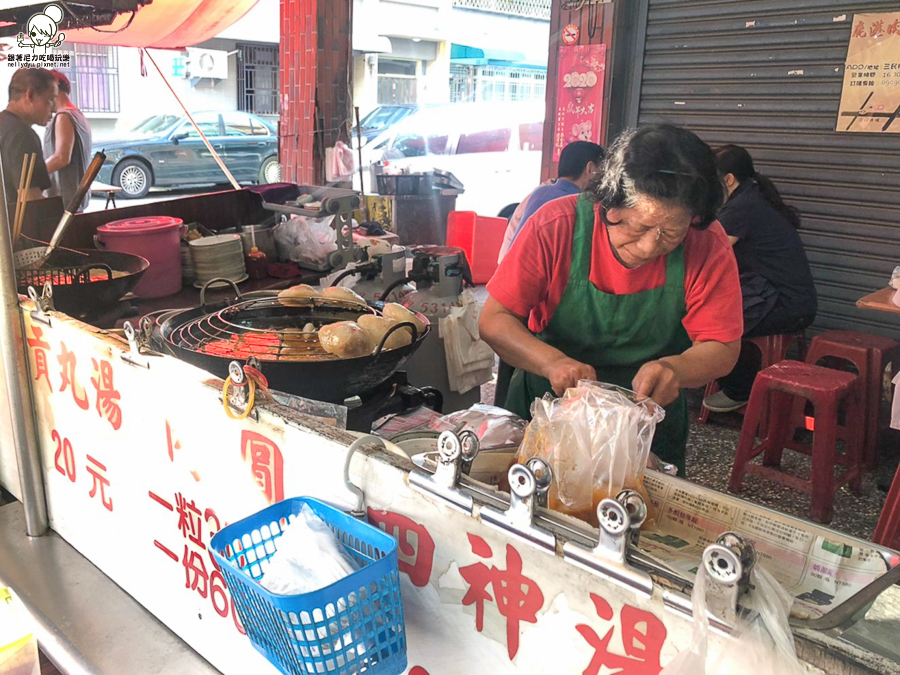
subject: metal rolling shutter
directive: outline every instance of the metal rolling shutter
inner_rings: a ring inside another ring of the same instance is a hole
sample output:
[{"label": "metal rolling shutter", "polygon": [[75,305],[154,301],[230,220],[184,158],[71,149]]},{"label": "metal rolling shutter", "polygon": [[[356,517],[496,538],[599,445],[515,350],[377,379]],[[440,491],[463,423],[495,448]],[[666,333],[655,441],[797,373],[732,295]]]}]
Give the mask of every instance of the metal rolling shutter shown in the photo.
[{"label": "metal rolling shutter", "polygon": [[900,10],[898,2],[803,0],[649,0],[638,118],[641,123],[666,121],[689,127],[714,146],[730,142],[745,146],[753,155],[758,171],[772,177],[787,201],[799,208],[803,217],[802,235],[818,287],[819,311],[815,329],[852,329],[897,336],[900,319],[884,313],[856,309],[855,300],[886,285],[895,264],[900,264],[900,134],[854,134],[833,132],[842,86],[843,67],[854,13]]}]

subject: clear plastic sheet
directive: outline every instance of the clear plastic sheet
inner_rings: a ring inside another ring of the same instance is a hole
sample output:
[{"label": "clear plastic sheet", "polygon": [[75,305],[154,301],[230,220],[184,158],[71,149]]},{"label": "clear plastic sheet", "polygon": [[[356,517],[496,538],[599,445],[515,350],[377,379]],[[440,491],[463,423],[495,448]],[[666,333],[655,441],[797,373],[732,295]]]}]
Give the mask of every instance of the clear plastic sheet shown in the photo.
[{"label": "clear plastic sheet", "polygon": [[549,496],[549,507],[596,524],[595,507],[602,499],[615,496],[623,487],[642,491],[641,480],[647,463],[656,426],[664,417],[664,410],[649,399],[614,385],[582,380],[558,399],[547,393],[543,399],[536,400],[532,408],[532,421],[528,426],[517,456],[518,461],[523,463],[536,455],[550,464],[554,477]]},{"label": "clear plastic sheet", "polygon": [[705,568],[701,565],[698,571],[692,595],[693,606],[694,632],[691,646],[675,656],[669,664],[661,671],[660,675],[758,675],[765,673],[784,675],[801,675],[807,672],[797,657],[788,618],[793,599],[769,572],[757,565],[751,572],[751,590],[741,603],[754,611],[746,618],[741,617],[727,645],[716,658],[711,659],[708,650],[709,621],[706,607],[705,587],[707,583]]}]

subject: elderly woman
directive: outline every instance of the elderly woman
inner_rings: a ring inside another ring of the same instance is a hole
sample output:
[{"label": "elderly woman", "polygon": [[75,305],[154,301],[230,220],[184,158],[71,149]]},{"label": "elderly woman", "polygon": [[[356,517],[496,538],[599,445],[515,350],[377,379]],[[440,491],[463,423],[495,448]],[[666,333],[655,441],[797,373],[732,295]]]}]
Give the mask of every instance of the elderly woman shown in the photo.
[{"label": "elderly woman", "polygon": [[699,387],[730,372],[738,357],[742,330],[741,296],[736,263],[724,231],[714,218],[725,197],[712,150],[692,132],[669,125],[652,125],[626,132],[613,143],[596,178],[582,194],[555,200],[542,207],[527,223],[487,287],[490,294],[480,319],[481,335],[506,362],[516,367],[505,406],[528,419],[533,400],[551,390],[559,395],[582,379],[608,381],[648,396],[666,408],[666,418],[657,430],[652,449],[663,459],[677,465],[682,475],[689,424],[683,388]]}]

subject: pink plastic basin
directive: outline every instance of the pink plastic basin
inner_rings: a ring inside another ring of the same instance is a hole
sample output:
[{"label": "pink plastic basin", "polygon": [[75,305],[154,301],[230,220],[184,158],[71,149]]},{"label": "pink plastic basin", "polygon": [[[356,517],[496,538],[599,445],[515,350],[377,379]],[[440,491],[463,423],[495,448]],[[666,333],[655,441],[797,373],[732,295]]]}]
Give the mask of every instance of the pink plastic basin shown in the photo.
[{"label": "pink plastic basin", "polygon": [[184,226],[182,219],[165,216],[146,217],[117,220],[98,227],[97,232],[97,241],[99,246],[108,250],[139,255],[149,260],[150,266],[133,291],[136,296],[144,298],[162,297],[174,294],[181,290],[182,280],[180,241]]}]

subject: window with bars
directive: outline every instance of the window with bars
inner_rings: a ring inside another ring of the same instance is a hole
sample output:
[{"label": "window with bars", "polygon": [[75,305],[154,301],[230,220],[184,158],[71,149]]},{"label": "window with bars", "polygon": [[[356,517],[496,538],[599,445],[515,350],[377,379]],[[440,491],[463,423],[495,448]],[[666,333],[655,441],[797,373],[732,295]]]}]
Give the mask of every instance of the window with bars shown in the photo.
[{"label": "window with bars", "polygon": [[65,43],[56,50],[70,54],[69,66],[57,68],[69,78],[72,89],[70,97],[75,105],[86,113],[120,113],[120,101],[118,55],[118,48],[109,46]]},{"label": "window with bars", "polygon": [[239,110],[261,115],[279,115],[279,85],[278,80],[279,58],[278,46],[273,45],[237,44],[239,61],[238,70],[238,101],[237,106]]},{"label": "window with bars", "polygon": [[551,0],[453,0],[453,5],[457,7],[523,16],[549,20],[551,13]]},{"label": "window with bars", "polygon": [[469,101],[482,102],[525,101],[545,100],[546,87],[546,71],[532,69],[497,66],[486,66],[482,67],[451,65],[451,102]]}]

